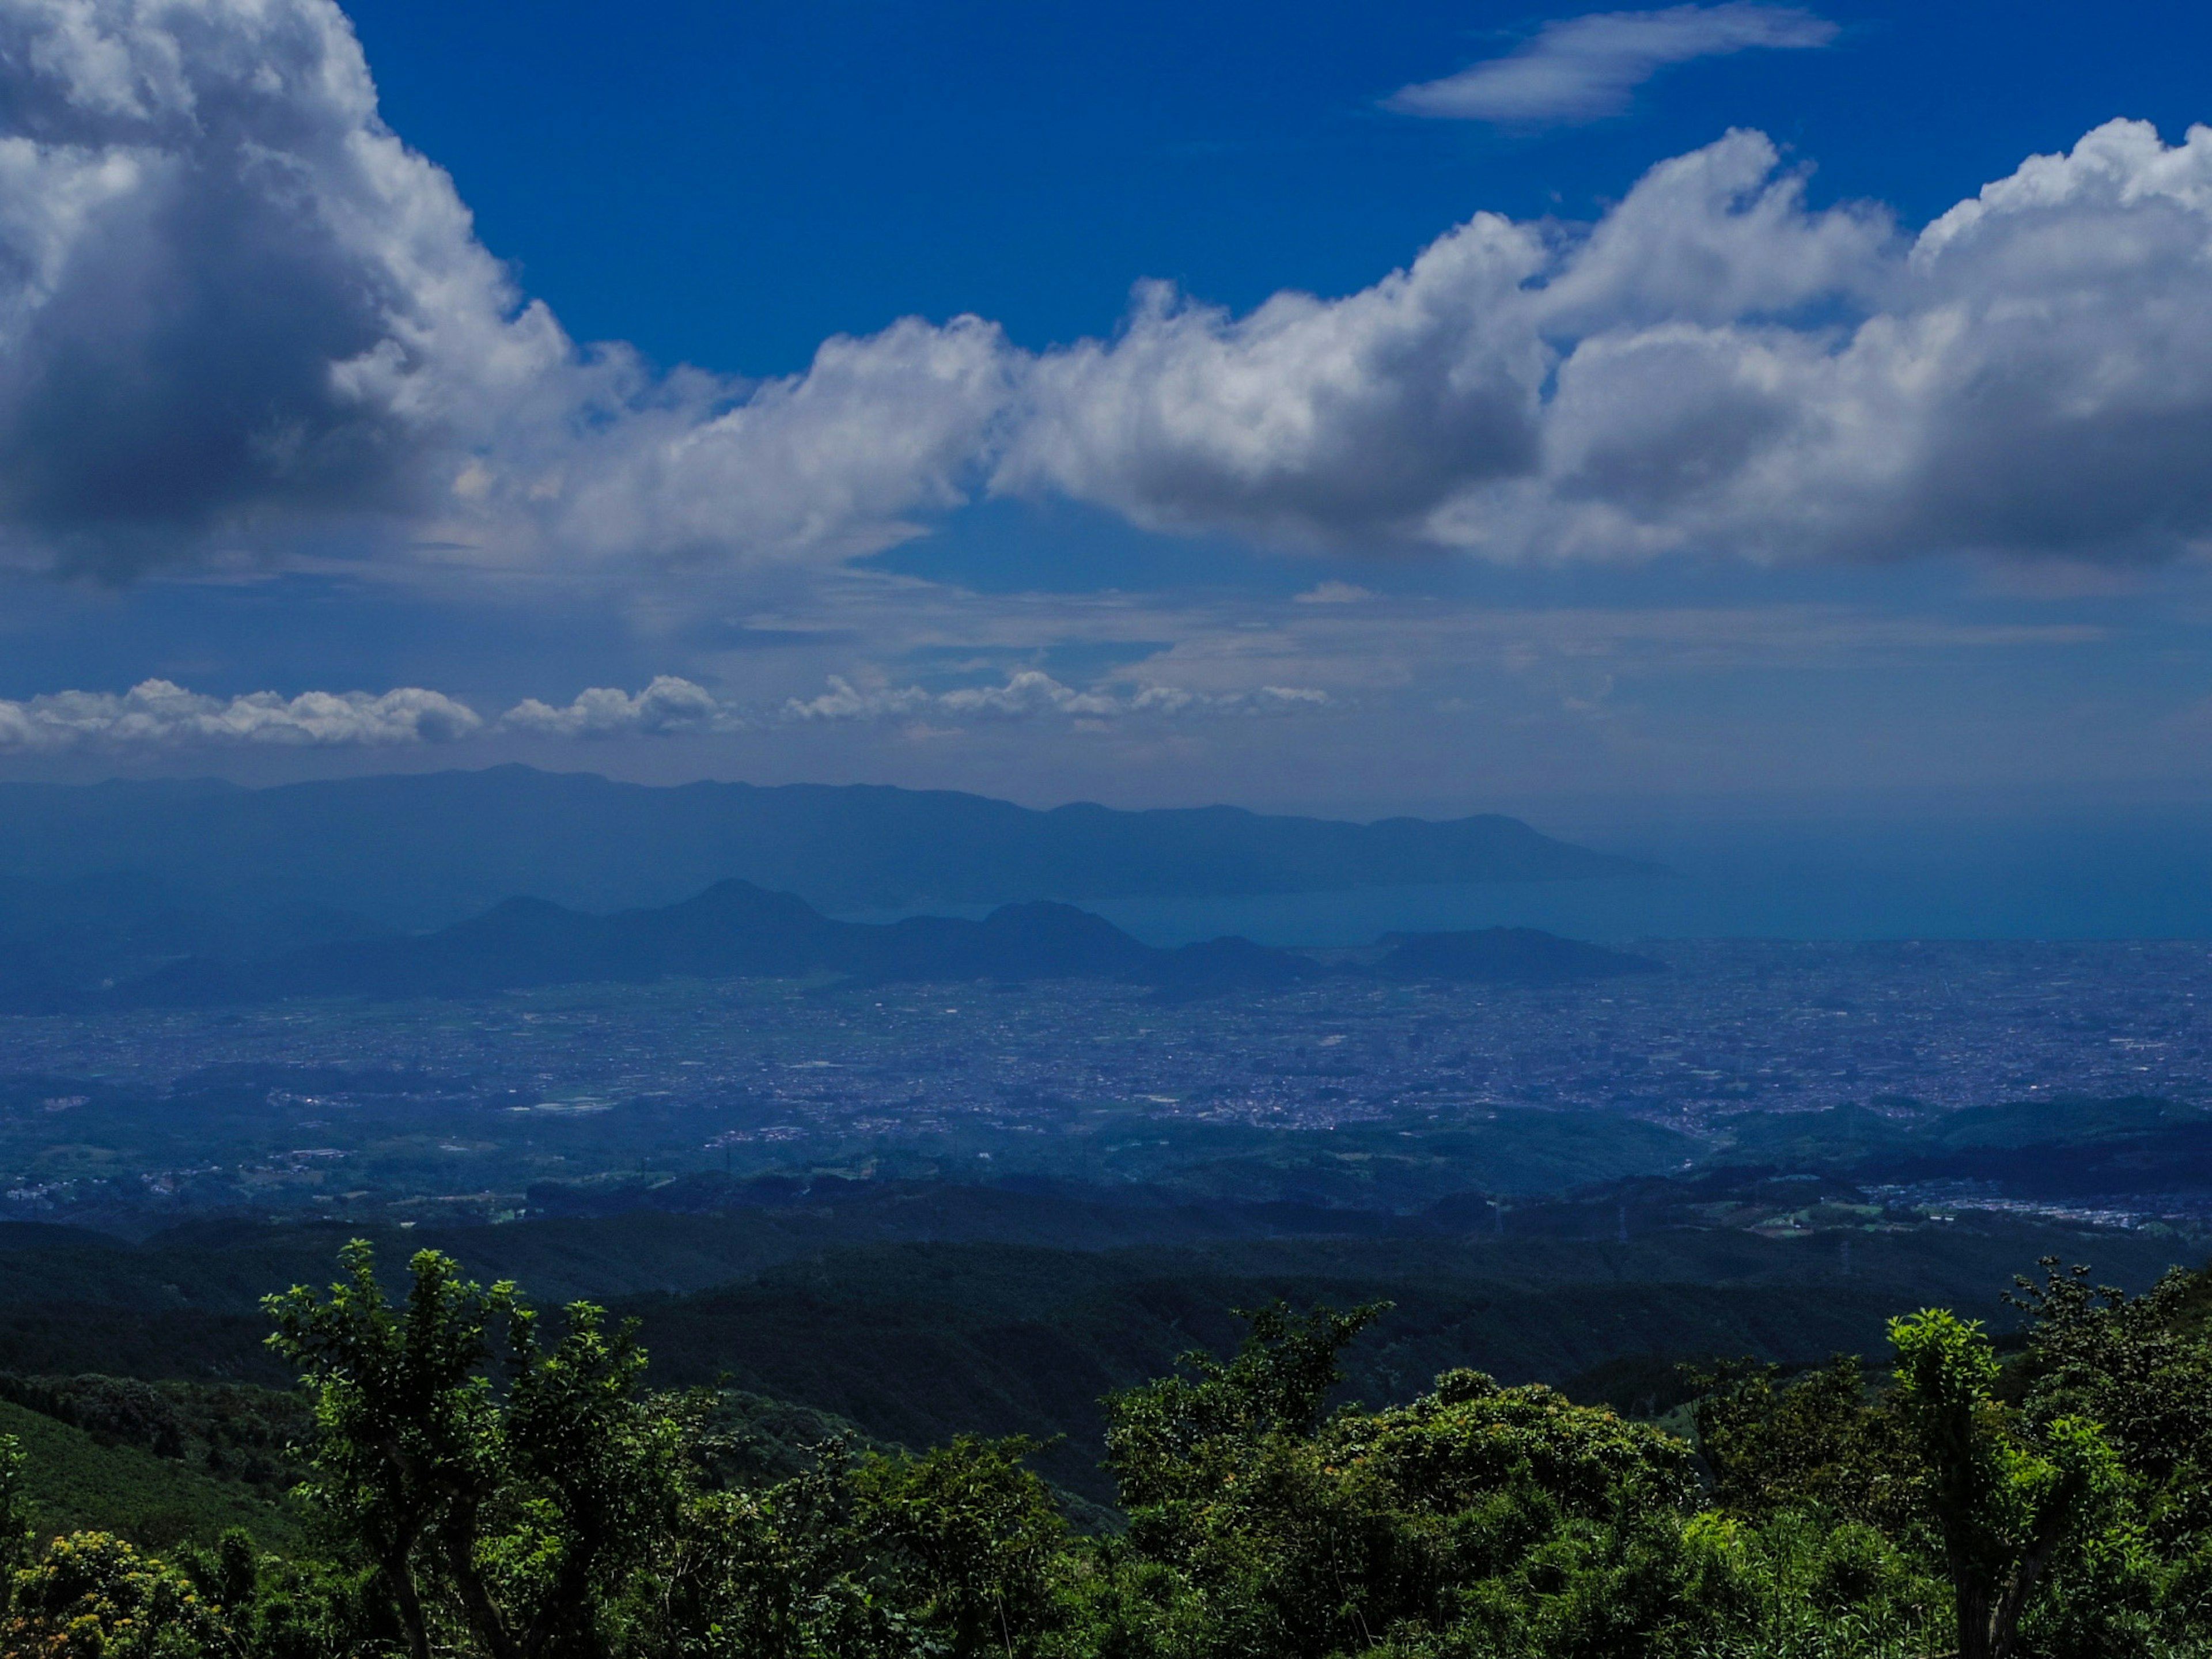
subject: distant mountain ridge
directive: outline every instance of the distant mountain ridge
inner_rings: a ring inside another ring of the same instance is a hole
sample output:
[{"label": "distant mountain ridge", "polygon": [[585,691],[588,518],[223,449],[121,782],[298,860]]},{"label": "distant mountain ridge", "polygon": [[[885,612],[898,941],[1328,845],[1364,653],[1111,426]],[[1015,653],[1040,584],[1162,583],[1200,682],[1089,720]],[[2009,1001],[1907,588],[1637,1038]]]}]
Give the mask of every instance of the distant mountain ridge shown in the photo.
[{"label": "distant mountain ridge", "polygon": [[[981,921],[934,915],[871,924],[829,918],[799,897],[730,879],[676,905],[596,916],[530,897],[507,900],[479,916],[428,934],[325,940],[255,963],[191,957],[83,1000],[82,1006],[180,1006],[266,1001],[301,996],[465,997],[558,983],[648,982],[667,978],[800,977],[828,973],[872,982],[1085,978],[1147,985],[1176,998],[1280,987],[1355,969],[1233,937],[1163,950],[1142,943],[1094,914],[1047,900],[1002,906]],[[1523,929],[1401,937],[1374,970],[1384,977],[1560,984],[1660,968],[1644,959]]]},{"label": "distant mountain ridge", "polygon": [[1140,896],[1228,896],[1419,884],[1573,880],[1651,872],[1650,866],[1554,840],[1514,818],[1490,814],[1439,823],[1400,817],[1368,823],[1263,815],[1227,806],[1132,811],[1081,803],[1042,811],[972,794],[878,787],[699,782],[665,788],[507,765],[483,770],[375,776],[252,789],[210,781],[0,785],[0,867],[15,882],[54,891],[91,876],[148,878],[182,902],[263,911],[282,904],[325,907],[389,929],[443,927],[520,893],[591,911],[670,904],[729,878],[798,896],[829,912]]},{"label": "distant mountain ridge", "polygon": [[1145,984],[1187,994],[1287,983],[1328,971],[1308,957],[1235,939],[1165,950],[1147,946],[1093,914],[1048,901],[1003,906],[981,921],[927,915],[876,925],[830,919],[795,896],[728,879],[677,905],[594,916],[537,898],[510,898],[481,915],[428,934],[323,942],[255,964],[190,957],[114,989],[94,1006],[207,1006],[307,996],[459,997],[561,983],[644,983],[667,978],[800,977],[829,973],[876,982],[1094,977]]}]

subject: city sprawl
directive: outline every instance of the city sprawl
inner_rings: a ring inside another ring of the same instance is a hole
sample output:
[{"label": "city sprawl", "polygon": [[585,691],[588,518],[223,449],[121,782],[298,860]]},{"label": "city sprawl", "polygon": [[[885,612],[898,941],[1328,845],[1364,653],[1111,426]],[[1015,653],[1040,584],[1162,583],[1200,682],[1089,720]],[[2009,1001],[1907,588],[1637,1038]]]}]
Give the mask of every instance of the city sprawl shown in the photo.
[{"label": "city sprawl", "polygon": [[252,1208],[279,1213],[418,1213],[501,1219],[528,1213],[549,1188],[687,1175],[1075,1180],[1172,1188],[1200,1178],[1249,1197],[1405,1204],[1460,1189],[1521,1191],[1685,1168],[1742,1142],[1748,1124],[1848,1106],[1904,1123],[1961,1109],[2040,1101],[2154,1097],[2182,1110],[2212,1103],[2212,951],[2187,943],[1937,943],[1879,945],[1698,942],[1642,945],[1668,972],[1556,989],[1322,981],[1273,993],[1185,1000],[1099,981],[874,987],[766,980],[556,988],[459,1003],[292,1002],[239,1011],[9,1018],[1,1036],[11,1061],[0,1129],[7,1214],[25,1218]]}]

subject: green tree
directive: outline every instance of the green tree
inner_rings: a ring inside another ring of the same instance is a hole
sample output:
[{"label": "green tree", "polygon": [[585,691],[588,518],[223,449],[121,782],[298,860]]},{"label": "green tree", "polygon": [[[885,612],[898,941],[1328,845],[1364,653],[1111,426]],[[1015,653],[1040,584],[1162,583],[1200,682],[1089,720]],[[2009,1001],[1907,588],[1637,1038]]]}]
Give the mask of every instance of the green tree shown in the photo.
[{"label": "green tree", "polygon": [[225,1633],[222,1621],[184,1574],[107,1533],[75,1534],[55,1540],[35,1565],[17,1574],[4,1650],[9,1659],[197,1659],[218,1652]]},{"label": "green tree", "polygon": [[[2063,1271],[2056,1256],[2042,1258],[2043,1282],[2020,1277],[2007,1299],[2030,1317],[2028,1349],[2017,1376],[2021,1402],[2032,1420],[2044,1424],[2070,1415],[2098,1421],[2130,1474],[2155,1489],[2195,1474],[2212,1455],[2212,1281],[2205,1274],[2174,1268],[2146,1293],[2132,1298],[2113,1287],[2091,1285],[2086,1266]],[[2201,1527],[2209,1517],[2191,1517]]]},{"label": "green tree", "polygon": [[[608,1615],[630,1577],[653,1565],[685,1501],[686,1404],[641,1395],[646,1358],[627,1329],[609,1333],[602,1310],[582,1302],[568,1307],[562,1340],[546,1347],[537,1317],[507,1282],[486,1289],[463,1279],[450,1259],[427,1250],[412,1258],[410,1293],[398,1309],[386,1299],[368,1245],[356,1241],[341,1256],[347,1275],[324,1297],[301,1287],[270,1300],[277,1346],[298,1364],[316,1401],[315,1477],[306,1493],[374,1565],[414,1659],[428,1659],[439,1628],[457,1623],[489,1659],[600,1659],[612,1650]],[[493,1389],[494,1334],[504,1322],[505,1398]]]},{"label": "green tree", "polygon": [[1780,1366],[1734,1361],[1707,1370],[1685,1367],[1701,1392],[1692,1410],[1698,1448],[1712,1475],[1712,1501],[1731,1515],[1756,1521],[1796,1511],[1832,1522],[1857,1522],[1899,1535],[1911,1530],[1917,1517],[1919,1470],[1893,1415],[1871,1396],[1860,1357],[1838,1353],[1824,1367],[1784,1384]]},{"label": "green tree", "polygon": [[498,1428],[504,1476],[499,1508],[506,1528],[494,1547],[504,1583],[478,1628],[492,1653],[521,1659],[599,1659],[610,1650],[603,1614],[633,1574],[651,1569],[655,1554],[674,1534],[687,1493],[685,1461],[694,1413],[690,1401],[647,1398],[641,1390],[647,1362],[630,1326],[609,1333],[603,1309],[581,1302],[566,1309],[566,1329],[557,1346],[544,1347],[535,1312],[514,1303],[509,1311],[511,1381]]},{"label": "green tree", "polygon": [[1321,1412],[1337,1376],[1336,1354],[1377,1310],[1292,1316],[1279,1307],[1253,1316],[1253,1332],[1233,1360],[1190,1359],[1194,1376],[1169,1378],[1109,1400],[1109,1452],[1131,1520],[1127,1549],[1101,1552],[1101,1571],[1086,1581],[1091,1639],[1100,1650],[1321,1659],[1327,1655],[1445,1652],[1640,1659],[1684,1622],[1683,1526],[1697,1488],[1687,1446],[1657,1430],[1571,1403],[1547,1387],[1504,1388],[1473,1371],[1448,1372],[1428,1395],[1392,1410]]},{"label": "green tree", "polygon": [[392,1308],[375,1275],[374,1251],[366,1241],[353,1241],[340,1254],[345,1275],[324,1298],[300,1285],[265,1303],[276,1328],[270,1343],[298,1366],[316,1404],[315,1478],[304,1492],[372,1561],[394,1603],[412,1659],[431,1659],[431,1613],[425,1586],[448,1574],[472,1625],[489,1628],[491,1659],[510,1659],[503,1629],[490,1605],[476,1557],[481,1508],[497,1484],[497,1412],[481,1369],[489,1357],[491,1322],[513,1304],[513,1286],[503,1283],[489,1291],[461,1279],[452,1260],[427,1249],[412,1258],[410,1291],[404,1308]]},{"label": "green tree", "polygon": [[2010,1300],[2030,1316],[2026,1352],[1999,1384],[2038,1429],[2072,1418],[2097,1421],[2125,1473],[2129,1498],[2122,1516],[2058,1567],[2046,1593],[2022,1621],[2039,1647],[2060,1659],[2148,1647],[2157,1639],[2182,1641],[2212,1626],[2212,1276],[2174,1269],[2141,1297],[2091,1284],[2085,1267],[2061,1271],[2058,1258],[2046,1257],[2042,1283],[2021,1279]]},{"label": "green tree", "polygon": [[1244,1450],[1273,1435],[1303,1436],[1312,1430],[1330,1393],[1342,1379],[1337,1358],[1346,1345],[1389,1308],[1382,1302],[1341,1312],[1321,1307],[1299,1316],[1279,1302],[1262,1310],[1238,1311],[1249,1328],[1237,1353],[1226,1363],[1201,1350],[1184,1353],[1177,1364],[1193,1376],[1173,1376],[1107,1397],[1107,1466],[1115,1477],[1124,1506],[1134,1515],[1164,1511],[1212,1491]]},{"label": "green tree", "polygon": [[359,1659],[389,1652],[398,1629],[388,1617],[379,1620],[374,1599],[365,1594],[364,1572],[321,1560],[289,1560],[258,1551],[247,1533],[235,1528],[224,1533],[212,1550],[182,1546],[175,1564],[219,1622],[223,1636],[208,1650],[228,1659]]},{"label": "green tree", "polygon": [[892,1579],[914,1624],[954,1659],[1001,1653],[1012,1659],[1032,1654],[1060,1620],[1059,1589],[1065,1574],[1067,1528],[1044,1481],[1022,1464],[1036,1444],[1020,1437],[996,1441],[963,1437],[921,1456],[875,1456],[862,1460],[852,1471],[854,1522],[862,1540]]},{"label": "green tree", "polygon": [[680,1530],[631,1600],[631,1650],[639,1653],[697,1656],[703,1659],[886,1659],[930,1649],[902,1596],[895,1565],[880,1559],[863,1521],[851,1462],[840,1445],[818,1447],[816,1467],[755,1489],[702,1492],[687,1506]]},{"label": "green tree", "polygon": [[[1130,1525],[1120,1537],[1073,1537],[1018,1439],[858,1457],[832,1443],[797,1474],[773,1481],[716,1454],[702,1398],[650,1394],[635,1334],[586,1303],[568,1308],[556,1341],[510,1285],[477,1286],[434,1252],[416,1256],[404,1302],[387,1301],[366,1245],[352,1245],[336,1286],[271,1298],[278,1346],[299,1363],[316,1405],[312,1498],[337,1547],[331,1560],[277,1561],[235,1533],[167,1566],[100,1534],[62,1540],[21,1572],[0,1659],[357,1659],[400,1650],[421,1659],[1887,1659],[1926,1653],[1948,1621],[1960,1659],[2092,1659],[2115,1653],[2202,1656],[2212,1562],[2205,1474],[2212,1451],[2212,1279],[2185,1274],[2133,1300],[2055,1270],[2018,1292],[2031,1320],[2023,1354],[2008,1371],[1980,1328],[1936,1310],[1893,1322],[1894,1387],[1875,1389],[1847,1358],[1788,1384],[1773,1367],[1723,1367],[1695,1408],[1709,1487],[1681,1439],[1545,1389],[1455,1370],[1403,1406],[1328,1409],[1343,1349],[1382,1310],[1261,1309],[1234,1356],[1188,1355],[1178,1374],[1109,1398],[1107,1451]],[[0,1455],[0,1547],[28,1559],[19,1467]]]},{"label": "green tree", "polygon": [[2031,1439],[2016,1413],[1993,1395],[2001,1366],[1982,1328],[1943,1310],[1929,1310],[1890,1322],[1889,1337],[1897,1352],[1897,1415],[1925,1470],[1924,1499],[1939,1534],[1954,1593],[1959,1659],[2008,1659],[2015,1650],[2022,1613],[2059,1552],[2088,1531],[2120,1486],[2120,1464],[2097,1425],[2080,1417],[2056,1417]]}]

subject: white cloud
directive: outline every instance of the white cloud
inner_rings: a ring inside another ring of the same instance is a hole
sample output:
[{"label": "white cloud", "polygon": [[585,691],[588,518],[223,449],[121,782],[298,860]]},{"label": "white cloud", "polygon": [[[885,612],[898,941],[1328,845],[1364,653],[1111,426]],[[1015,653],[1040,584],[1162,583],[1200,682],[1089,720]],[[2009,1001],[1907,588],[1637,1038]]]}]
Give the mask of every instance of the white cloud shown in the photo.
[{"label": "white cloud", "polygon": [[957,501],[1005,393],[1011,355],[995,327],[968,319],[940,329],[908,320],[870,338],[828,341],[807,374],[757,386],[692,371],[657,377],[623,346],[580,350],[482,245],[449,178],[384,126],[358,41],[332,0],[0,0],[0,547],[118,578],[207,549],[272,551],[319,531],[380,526],[495,564],[685,558],[837,559],[910,534],[905,515]]},{"label": "white cloud", "polygon": [[[1763,559],[1884,558],[1959,549],[2111,562],[2212,544],[2212,131],[2169,148],[2146,125],[2116,122],[1984,189],[1913,238],[1869,206],[1815,208],[1768,139],[1744,131],[1655,167],[1595,224],[1577,228],[1478,214],[1370,288],[1335,299],[1285,292],[1241,316],[1148,283],[1115,337],[1032,356],[975,317],[826,341],[805,374],[753,384],[689,369],[659,375],[621,345],[580,349],[480,243],[449,178],[383,126],[359,45],[331,0],[0,0],[0,556],[126,578],[170,559],[374,547],[388,558],[625,579],[718,568],[763,592],[895,542],[981,492],[1069,495],[1164,532],[1227,532],[1281,547],[1441,547],[1509,562],[1638,558],[1676,550]],[[1714,50],[1814,43],[1830,27],[1808,11],[1737,4],[1569,19],[1462,82],[1535,110],[1538,83],[1598,98],[1632,69]],[[503,728],[578,734],[677,718],[648,700],[524,706]],[[1058,695],[1034,686],[975,693],[981,714]],[[672,609],[707,586],[682,574],[662,585]]]},{"label": "white cloud", "polygon": [[568,355],[567,343],[544,307],[522,305],[501,267],[477,241],[447,176],[402,146],[375,116],[374,88],[346,19],[324,0],[9,0],[0,6],[0,488],[16,545],[119,575],[160,559],[178,541],[249,539],[320,517],[419,511],[442,452],[485,439]]},{"label": "white cloud", "polygon": [[1449,516],[1472,496],[1544,477],[1558,399],[1546,387],[1581,342],[1601,349],[1698,322],[1714,325],[1879,289],[1892,233],[1881,216],[1858,210],[1807,211],[1800,177],[1778,173],[1774,148],[1760,135],[1735,132],[1706,150],[1661,165],[1589,236],[1563,245],[1540,228],[1480,214],[1373,287],[1334,301],[1283,294],[1243,319],[1148,289],[1117,340],[1084,343],[1039,362],[994,488],[1016,493],[1050,489],[1098,502],[1158,529],[1231,528],[1278,542],[1357,546],[1379,539],[1466,544],[1492,540]]},{"label": "white cloud", "polygon": [[270,691],[224,699],[195,694],[165,680],[150,679],[122,694],[65,691],[21,701],[0,701],[0,752],[195,748],[254,744],[295,746],[375,746],[451,742],[476,734],[484,723],[470,708],[436,691],[406,687],[382,694],[309,692],[288,699]]},{"label": "white cloud", "polygon": [[1168,684],[1147,684],[1125,691],[1098,688],[1078,690],[1037,670],[1013,672],[1003,685],[957,688],[935,694],[918,686],[858,688],[843,677],[830,676],[827,690],[812,699],[790,698],[782,708],[785,719],[796,721],[906,721],[948,717],[1025,719],[1052,715],[1101,719],[1186,714],[1276,714],[1314,710],[1331,705],[1328,693],[1314,688],[1265,685],[1249,690],[1206,693]]},{"label": "white cloud", "polygon": [[856,687],[842,676],[833,675],[828,678],[828,690],[811,699],[789,698],[782,709],[787,719],[796,720],[844,720],[913,718],[927,711],[934,700],[921,688]]},{"label": "white cloud", "polygon": [[997,326],[968,316],[939,327],[908,318],[868,338],[834,337],[820,347],[808,372],[746,388],[692,371],[653,384],[614,353],[599,359],[603,380],[580,368],[574,382],[587,393],[575,419],[546,431],[510,433],[485,453],[471,456],[438,533],[477,544],[495,562],[629,560],[827,562],[876,551],[919,532],[913,515],[959,506],[980,477],[992,428],[1007,405],[1020,361]]},{"label": "white cloud", "polygon": [[422,688],[401,688],[384,693],[308,691],[291,697],[262,691],[226,699],[195,693],[165,680],[149,679],[120,694],[73,690],[0,703],[0,755],[176,750],[244,746],[351,747],[447,744],[508,735],[562,740],[724,734],[753,729],[765,721],[936,720],[949,722],[1026,719],[1291,712],[1328,705],[1326,692],[1268,684],[1250,690],[1202,693],[1165,685],[1080,690],[1032,669],[1014,673],[1001,685],[962,687],[933,694],[917,687],[861,690],[835,676],[822,696],[750,711],[678,676],[658,676],[635,694],[605,687],[586,689],[564,707],[526,699],[492,722],[451,696]]},{"label": "white cloud", "polygon": [[1327,692],[1318,688],[1267,685],[1240,699],[1241,706],[1262,713],[1281,713],[1317,708],[1328,705],[1332,700]]},{"label": "white cloud", "polygon": [[615,688],[588,688],[565,707],[555,707],[536,699],[526,699],[501,718],[504,727],[536,735],[564,738],[603,738],[634,735],[665,735],[730,729],[743,723],[735,712],[726,708],[707,690],[679,677],[658,675],[644,690],[633,695]]},{"label": "white cloud", "polygon": [[963,687],[941,693],[933,699],[933,708],[951,714],[981,714],[1018,718],[1043,714],[1109,715],[1122,712],[1121,702],[1109,695],[1072,689],[1038,670],[1024,670],[1012,674],[1003,686]]},{"label": "white cloud", "polygon": [[[2212,426],[2212,131],[2198,127],[2170,149],[2146,124],[2119,122],[2087,135],[2069,155],[2036,158],[1884,258],[1879,283],[1837,285],[1856,314],[1843,324],[1787,325],[1768,319],[1663,324],[1584,337],[1563,359],[1548,421],[1547,466],[1516,491],[1465,499],[1464,526],[1518,520],[1525,546],[1556,545],[1578,520],[1601,543],[1722,548],[1759,557],[1891,557],[1947,548],[2124,558],[2169,552],[2212,531],[2212,481],[2202,465]],[[1455,509],[1445,510],[1437,532],[1449,540]]]},{"label": "white cloud", "polygon": [[1827,46],[1838,33],[1836,25],[1800,8],[1734,3],[1711,6],[1680,5],[1658,10],[1595,14],[1549,21],[1534,38],[1507,57],[1482,62],[1445,79],[1406,87],[1386,100],[1387,108],[1419,116],[1510,124],[1576,123],[1598,119],[1625,109],[1634,89],[1666,66],[1752,49],[1804,49]]},{"label": "white cloud", "polygon": [[1409,520],[1455,486],[1478,477],[1516,476],[1536,464],[1546,351],[1516,298],[1545,266],[1544,243],[1534,230],[1484,214],[1426,249],[1410,269],[1340,301],[1279,294],[1247,318],[1182,301],[1163,285],[1148,285],[1121,336],[1111,343],[1085,342],[1040,360],[1029,378],[1024,409],[994,485],[1012,493],[1047,487],[1109,505],[1148,527],[1175,530],[1228,526],[1267,538],[1328,539]]},{"label": "white cloud", "polygon": [[420,688],[401,688],[384,693],[308,691],[292,697],[263,691],[227,699],[194,693],[166,680],[149,679],[121,694],[71,690],[0,702],[0,753],[175,750],[257,745],[345,747],[446,744],[508,732],[563,738],[727,731],[744,724],[740,715],[696,684],[664,675],[635,695],[608,688],[587,689],[564,708],[528,699],[492,723],[450,695]]},{"label": "white cloud", "polygon": [[1373,288],[1336,301],[1281,296],[1247,319],[1147,296],[1121,339],[1077,348],[1042,362],[998,486],[1065,491],[1162,527],[1218,528],[1338,547],[1427,543],[1510,561],[1637,557],[1682,548],[1763,559],[1889,558],[1949,550],[2122,560],[2167,554],[2212,538],[2212,129],[2167,147],[2146,124],[2117,121],[2088,134],[2069,155],[2035,158],[1911,239],[1868,208],[1813,209],[1766,138],[1744,131],[1656,168],[1587,235],[1548,240],[1534,228],[1480,216]]}]

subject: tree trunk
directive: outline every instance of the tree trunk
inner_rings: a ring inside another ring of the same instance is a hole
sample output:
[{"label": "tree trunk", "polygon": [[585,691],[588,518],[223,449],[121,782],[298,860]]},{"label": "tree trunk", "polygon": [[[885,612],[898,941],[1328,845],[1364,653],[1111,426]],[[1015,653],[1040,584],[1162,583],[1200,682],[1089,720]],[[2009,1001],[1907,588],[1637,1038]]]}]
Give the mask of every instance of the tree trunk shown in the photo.
[{"label": "tree trunk", "polygon": [[396,1559],[388,1559],[380,1563],[380,1569],[391,1589],[407,1639],[411,1659],[431,1659],[426,1623],[418,1593],[407,1562],[407,1551],[404,1547]]},{"label": "tree trunk", "polygon": [[473,1559],[473,1546],[478,1531],[475,1503],[465,1501],[457,1504],[447,1533],[448,1566],[460,1595],[465,1618],[490,1659],[515,1659],[515,1644],[484,1585]]},{"label": "tree trunk", "polygon": [[518,1646],[517,1659],[541,1659],[549,1653],[580,1656],[581,1659],[605,1659],[605,1647],[601,1639],[591,1590],[588,1559],[580,1563],[582,1548],[573,1544],[545,1602],[525,1630]]},{"label": "tree trunk", "polygon": [[1991,1621],[1990,1597],[1984,1588],[1954,1581],[1956,1625],[1956,1659],[1997,1659],[1990,1647]]},{"label": "tree trunk", "polygon": [[2021,1559],[1989,1613],[1988,1659],[2009,1659],[2017,1643],[2019,1624],[2030,1595],[2055,1553],[2063,1532],[2057,1525],[2047,1522],[2041,1534]]}]

